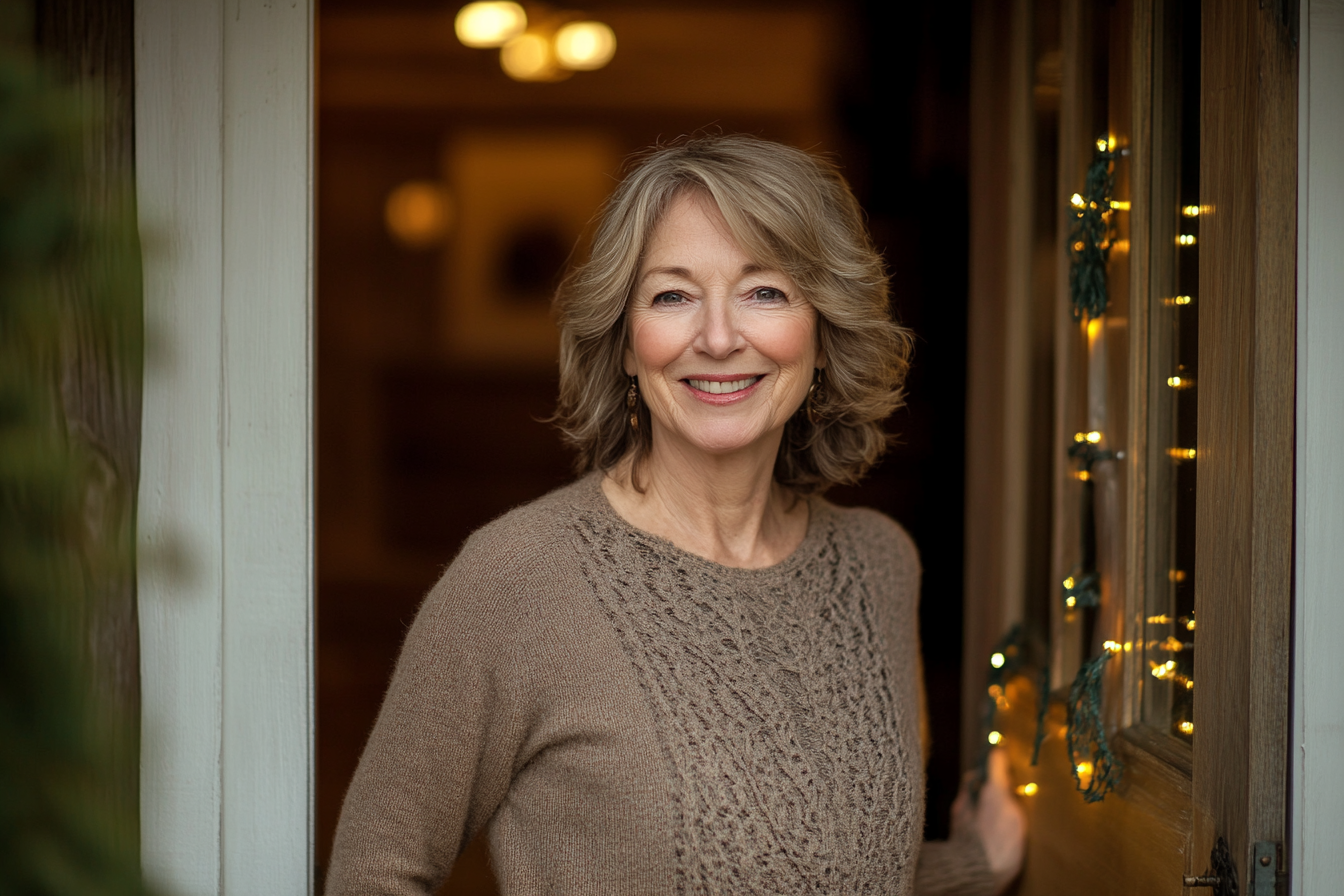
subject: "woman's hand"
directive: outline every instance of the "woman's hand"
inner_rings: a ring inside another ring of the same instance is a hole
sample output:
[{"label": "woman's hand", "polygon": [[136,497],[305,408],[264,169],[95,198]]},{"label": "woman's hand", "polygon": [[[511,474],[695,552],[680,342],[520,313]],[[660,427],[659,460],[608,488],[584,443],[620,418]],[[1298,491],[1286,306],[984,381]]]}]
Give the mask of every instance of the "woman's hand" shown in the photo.
[{"label": "woman's hand", "polygon": [[952,825],[954,832],[974,830],[982,843],[993,878],[995,894],[1002,893],[1020,872],[1024,856],[1026,832],[1025,816],[1015,797],[1010,784],[1007,756],[1001,749],[993,749],[989,757],[987,779],[981,788],[978,801],[973,801],[965,785],[954,803]]}]

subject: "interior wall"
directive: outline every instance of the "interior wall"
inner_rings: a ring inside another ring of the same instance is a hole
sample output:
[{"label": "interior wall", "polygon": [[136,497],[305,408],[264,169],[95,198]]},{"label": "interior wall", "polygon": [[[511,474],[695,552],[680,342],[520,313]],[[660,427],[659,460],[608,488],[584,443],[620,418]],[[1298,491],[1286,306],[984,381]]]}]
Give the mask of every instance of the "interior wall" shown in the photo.
[{"label": "interior wall", "polygon": [[[490,51],[464,49],[451,38],[451,10],[438,3],[327,0],[319,22],[318,279],[318,704],[317,863],[324,867],[343,794],[374,718],[402,638],[421,598],[470,532],[500,513],[568,480],[572,458],[543,420],[555,406],[554,337],[544,303],[565,258],[554,251],[557,236],[582,239],[569,217],[592,196],[577,188],[556,190],[546,168],[561,154],[614,186],[624,157],[661,139],[701,130],[743,131],[835,155],[854,186],[891,269],[894,312],[918,337],[907,405],[890,420],[898,445],[860,487],[831,491],[834,502],[874,505],[904,523],[920,547],[925,573],[921,623],[935,744],[929,779],[929,836],[943,836],[960,775],[962,499],[966,316],[968,2],[909,10],[876,3],[739,3],[696,6],[609,2],[585,9],[617,30],[618,53],[608,68],[551,85],[509,82]],[[413,180],[446,188],[456,218],[443,238],[416,250],[397,243],[384,225],[384,204],[392,190]],[[493,888],[478,845],[460,865],[445,892],[489,893]]]}]

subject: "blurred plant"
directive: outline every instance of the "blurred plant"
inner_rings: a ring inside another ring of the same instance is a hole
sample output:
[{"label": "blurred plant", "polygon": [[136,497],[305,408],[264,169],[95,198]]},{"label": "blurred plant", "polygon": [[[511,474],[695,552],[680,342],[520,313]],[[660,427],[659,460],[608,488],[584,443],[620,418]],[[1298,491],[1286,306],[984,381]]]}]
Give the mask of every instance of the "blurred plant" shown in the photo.
[{"label": "blurred plant", "polygon": [[[58,287],[62,273],[83,262],[96,274],[91,300],[94,325],[120,334],[137,331],[138,267],[132,222],[107,219],[111,211],[91,209],[79,192],[81,141],[90,130],[93,115],[46,75],[28,49],[0,43],[0,894],[142,894],[134,804],[105,798],[116,786],[115,756],[122,755],[136,724],[95,696],[88,656],[88,514],[83,480],[93,469],[64,431],[59,380],[63,324]],[[106,551],[127,553],[123,536]]]}]

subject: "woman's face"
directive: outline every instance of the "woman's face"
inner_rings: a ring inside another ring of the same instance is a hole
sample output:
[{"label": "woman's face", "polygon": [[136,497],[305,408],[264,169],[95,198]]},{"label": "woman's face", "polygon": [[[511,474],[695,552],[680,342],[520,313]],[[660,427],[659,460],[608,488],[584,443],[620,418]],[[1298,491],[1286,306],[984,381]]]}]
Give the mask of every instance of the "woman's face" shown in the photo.
[{"label": "woman's face", "polygon": [[630,338],[625,357],[625,372],[638,376],[640,395],[651,413],[653,444],[720,455],[751,448],[776,451],[785,424],[804,401],[815,369],[825,365],[817,350],[816,311],[786,274],[758,266],[736,243],[715,203],[703,194],[692,192],[677,197],[653,232],[627,310]]}]

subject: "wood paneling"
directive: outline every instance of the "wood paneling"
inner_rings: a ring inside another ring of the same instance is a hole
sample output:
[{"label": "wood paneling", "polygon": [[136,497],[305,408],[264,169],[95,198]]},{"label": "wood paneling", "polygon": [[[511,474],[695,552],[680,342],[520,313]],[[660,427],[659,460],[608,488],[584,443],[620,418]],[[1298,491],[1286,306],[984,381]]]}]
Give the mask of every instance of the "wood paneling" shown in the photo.
[{"label": "wood paneling", "polygon": [[1296,51],[1279,5],[1209,3],[1204,6],[1201,141],[1201,282],[1198,535],[1195,597],[1201,647],[1196,657],[1194,772],[1195,832],[1193,870],[1201,871],[1216,836],[1228,839],[1243,887],[1248,887],[1250,847],[1255,840],[1282,841],[1284,833],[1292,529],[1296,195]]}]

